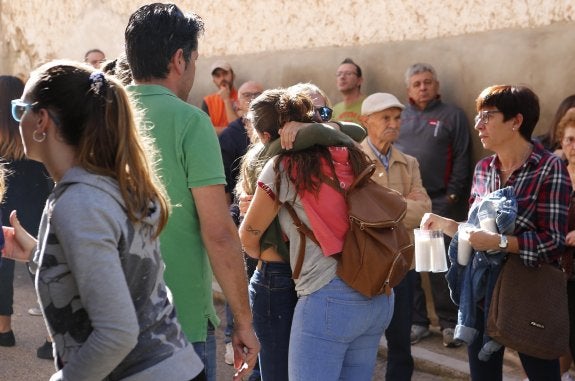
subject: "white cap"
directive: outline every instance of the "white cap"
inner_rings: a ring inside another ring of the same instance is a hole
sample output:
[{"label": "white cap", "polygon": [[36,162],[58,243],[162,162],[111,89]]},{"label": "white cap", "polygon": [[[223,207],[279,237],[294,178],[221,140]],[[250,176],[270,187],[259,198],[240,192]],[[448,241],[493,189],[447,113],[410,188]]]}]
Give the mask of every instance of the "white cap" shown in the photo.
[{"label": "white cap", "polygon": [[228,72],[232,70],[231,67],[231,65],[225,61],[221,60],[217,60],[219,61],[215,61],[211,66],[210,72],[212,75],[214,71],[218,68]]},{"label": "white cap", "polygon": [[387,93],[375,93],[365,98],[362,103],[361,110],[361,115],[368,115],[391,108],[399,108],[403,110],[405,107],[394,95]]}]

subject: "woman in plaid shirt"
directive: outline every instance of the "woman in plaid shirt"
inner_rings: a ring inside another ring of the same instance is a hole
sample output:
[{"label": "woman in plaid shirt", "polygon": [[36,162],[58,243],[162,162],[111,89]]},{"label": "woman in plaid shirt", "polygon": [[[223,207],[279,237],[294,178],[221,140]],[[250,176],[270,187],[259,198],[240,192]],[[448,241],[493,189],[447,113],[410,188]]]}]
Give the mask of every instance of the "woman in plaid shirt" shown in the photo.
[{"label": "woman in plaid shirt", "polygon": [[[525,86],[497,85],[484,89],[476,100],[477,115],[475,119],[475,126],[483,147],[496,153],[479,161],[475,168],[470,199],[470,205],[481,201],[482,197],[495,190],[508,186],[513,187],[518,204],[518,214],[513,235],[504,235],[480,229],[470,233],[469,242],[474,249],[480,251],[496,250],[520,256],[526,266],[537,267],[543,262],[554,263],[563,252],[567,230],[567,217],[571,190],[571,184],[565,164],[557,157],[532,140],[531,136],[539,117],[539,103],[537,95]],[[494,353],[488,361],[479,361],[478,356],[483,340],[477,339],[468,348],[468,353],[472,380],[501,380],[504,348]],[[522,364],[530,381],[542,380],[551,381],[561,379],[558,359],[548,360],[536,358],[519,353]],[[446,235],[454,236],[459,222],[433,214],[425,214],[420,225],[425,229],[442,229]],[[484,335],[484,325],[482,314],[478,312],[476,326],[479,339]]]}]

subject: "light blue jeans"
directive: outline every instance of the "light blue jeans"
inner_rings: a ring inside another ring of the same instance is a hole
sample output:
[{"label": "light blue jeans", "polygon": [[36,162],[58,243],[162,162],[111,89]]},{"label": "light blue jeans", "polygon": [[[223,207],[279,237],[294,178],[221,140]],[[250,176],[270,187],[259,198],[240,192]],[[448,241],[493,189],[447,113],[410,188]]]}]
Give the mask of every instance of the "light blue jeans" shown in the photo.
[{"label": "light blue jeans", "polygon": [[380,339],[392,318],[394,307],[394,296],[381,295],[370,299],[360,294],[346,284],[337,276],[328,284],[312,294],[299,298],[294,314],[290,338],[289,355],[289,381],[335,381],[340,380],[371,381],[376,361]]},{"label": "light blue jeans", "polygon": [[196,342],[192,343],[194,349],[196,353],[203,363],[207,381],[216,381],[216,372],[217,368],[216,355],[216,344],[215,327],[208,321],[207,337],[205,342]]}]

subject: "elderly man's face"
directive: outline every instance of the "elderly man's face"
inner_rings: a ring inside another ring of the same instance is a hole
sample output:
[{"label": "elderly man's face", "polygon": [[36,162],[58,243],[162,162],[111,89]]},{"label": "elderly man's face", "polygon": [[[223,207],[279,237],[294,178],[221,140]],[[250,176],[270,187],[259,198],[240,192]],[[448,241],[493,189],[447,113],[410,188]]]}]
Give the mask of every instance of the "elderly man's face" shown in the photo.
[{"label": "elderly man's face", "polygon": [[238,107],[241,115],[245,115],[248,111],[250,102],[258,96],[263,92],[263,88],[259,83],[253,82],[247,82],[241,85],[238,91]]},{"label": "elderly man's face", "polygon": [[371,143],[379,149],[394,142],[399,136],[400,129],[401,109],[396,107],[393,107],[362,117],[364,126],[366,127]]},{"label": "elderly man's face", "polygon": [[424,108],[426,105],[437,97],[439,89],[439,82],[433,78],[433,73],[425,71],[427,72],[416,73],[409,79],[408,95],[410,99],[412,99],[419,108]]}]

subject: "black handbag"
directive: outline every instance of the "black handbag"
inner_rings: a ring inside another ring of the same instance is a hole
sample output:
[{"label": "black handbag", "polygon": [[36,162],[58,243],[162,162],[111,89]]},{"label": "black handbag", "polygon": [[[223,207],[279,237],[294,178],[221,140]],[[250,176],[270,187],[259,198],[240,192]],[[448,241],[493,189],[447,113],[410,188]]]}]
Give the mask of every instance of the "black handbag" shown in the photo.
[{"label": "black handbag", "polygon": [[546,263],[539,268],[532,268],[524,265],[520,256],[510,254],[500,273],[493,292],[487,322],[487,335],[499,343],[526,355],[542,359],[555,359],[569,352],[569,319],[567,301],[566,276],[562,270]]}]

